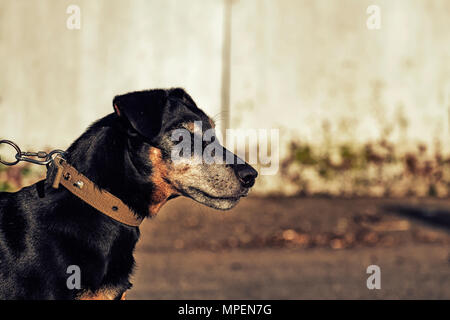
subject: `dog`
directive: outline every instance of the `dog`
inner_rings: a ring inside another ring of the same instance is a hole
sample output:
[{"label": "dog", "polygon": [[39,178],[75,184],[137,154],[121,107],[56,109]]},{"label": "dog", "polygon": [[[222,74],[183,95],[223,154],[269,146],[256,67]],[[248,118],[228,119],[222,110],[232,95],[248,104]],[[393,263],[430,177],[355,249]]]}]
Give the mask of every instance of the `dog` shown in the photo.
[{"label": "dog", "polygon": [[[191,153],[178,162],[172,160],[172,152],[177,143],[172,136],[174,130],[185,130],[194,137],[194,123],[201,123],[203,130],[214,130],[214,122],[197,106],[192,98],[181,88],[139,91],[116,96],[113,101],[114,112],[92,124],[69,148],[64,155],[65,161],[94,184],[96,189],[108,192],[122,201],[138,219],[153,217],[167,201],[179,196],[185,196],[212,208],[223,210],[231,209],[243,197],[247,195],[257,176],[257,170],[220,145],[217,139],[202,142],[202,150],[212,143],[223,152],[223,157],[231,155],[235,161],[231,162],[204,163],[194,162],[195,154]],[[120,222],[100,212],[65,188],[54,188],[51,177],[55,174],[55,164],[50,164],[46,178],[15,193],[0,193],[0,299],[43,299],[72,300],[103,299],[120,300],[131,287],[130,279],[135,263],[133,253],[140,234],[138,226],[131,226]],[[75,288],[68,285],[68,270],[69,266],[77,266],[81,272],[80,286]]]}]

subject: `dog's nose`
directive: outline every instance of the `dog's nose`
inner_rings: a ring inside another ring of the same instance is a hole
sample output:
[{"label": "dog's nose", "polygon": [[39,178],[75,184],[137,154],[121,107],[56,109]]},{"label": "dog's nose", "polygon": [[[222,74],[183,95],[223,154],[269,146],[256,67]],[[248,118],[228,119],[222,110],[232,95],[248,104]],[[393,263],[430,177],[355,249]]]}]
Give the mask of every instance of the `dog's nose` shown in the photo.
[{"label": "dog's nose", "polygon": [[246,164],[242,165],[238,165],[235,170],[237,176],[243,187],[248,188],[252,187],[254,185],[255,181],[255,180],[258,175],[257,171],[252,167],[249,165]]}]

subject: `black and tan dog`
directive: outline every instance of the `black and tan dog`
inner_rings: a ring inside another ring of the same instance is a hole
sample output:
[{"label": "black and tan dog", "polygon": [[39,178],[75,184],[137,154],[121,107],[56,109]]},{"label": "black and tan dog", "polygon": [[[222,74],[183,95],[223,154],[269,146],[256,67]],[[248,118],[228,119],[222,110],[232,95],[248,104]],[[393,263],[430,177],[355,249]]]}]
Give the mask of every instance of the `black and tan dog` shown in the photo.
[{"label": "black and tan dog", "polygon": [[[171,151],[174,146],[171,136],[173,130],[183,128],[192,131],[194,121],[201,121],[204,131],[215,125],[196,105],[190,96],[182,89],[137,91],[116,97],[113,101],[115,112],[99,120],[71,145],[65,156],[67,162],[93,182],[99,189],[109,191],[133,211],[137,218],[153,217],[167,200],[182,195],[214,208],[225,210],[233,207],[253,186],[257,172],[246,163],[236,164],[172,162]],[[135,263],[133,256],[135,245],[139,238],[139,228],[122,224],[101,213],[64,188],[53,189],[50,179],[45,179],[16,193],[0,193],[0,299],[121,299],[131,286],[129,279]],[[81,289],[70,289],[67,285],[67,267],[75,264],[81,269]],[[202,148],[209,144],[204,142]]]}]

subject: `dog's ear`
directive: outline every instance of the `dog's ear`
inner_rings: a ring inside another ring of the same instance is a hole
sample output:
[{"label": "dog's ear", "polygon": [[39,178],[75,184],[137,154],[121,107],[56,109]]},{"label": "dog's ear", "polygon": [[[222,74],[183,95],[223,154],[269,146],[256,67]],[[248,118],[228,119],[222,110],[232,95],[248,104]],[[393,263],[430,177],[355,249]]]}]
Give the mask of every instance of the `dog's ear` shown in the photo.
[{"label": "dog's ear", "polygon": [[131,127],[141,135],[152,141],[161,132],[164,110],[166,109],[167,101],[167,94],[166,90],[161,90],[153,90],[127,93],[127,94],[116,96],[113,101],[114,110],[117,115],[128,122]]},{"label": "dog's ear", "polygon": [[168,94],[171,99],[177,99],[183,102],[187,106],[190,108],[194,108],[196,109],[197,107],[194,101],[188,93],[182,88],[174,88],[170,89]]}]

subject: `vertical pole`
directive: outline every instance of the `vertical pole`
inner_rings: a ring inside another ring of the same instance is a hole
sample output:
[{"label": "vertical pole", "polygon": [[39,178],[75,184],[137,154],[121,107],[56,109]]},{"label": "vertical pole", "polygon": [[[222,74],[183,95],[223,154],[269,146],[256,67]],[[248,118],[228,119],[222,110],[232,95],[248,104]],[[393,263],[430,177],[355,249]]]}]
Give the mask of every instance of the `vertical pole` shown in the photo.
[{"label": "vertical pole", "polygon": [[223,37],[222,64],[221,104],[221,109],[222,125],[221,127],[222,131],[223,143],[226,147],[226,130],[230,125],[230,100],[231,62],[231,29],[232,7],[232,0],[224,0],[224,14]]},{"label": "vertical pole", "polygon": [[444,107],[446,110],[446,118],[447,118],[444,125],[445,126],[444,131],[445,137],[441,140],[444,140],[442,142],[444,145],[442,149],[444,149],[441,151],[446,152],[446,153],[450,151],[450,84],[447,84],[444,90]]}]

